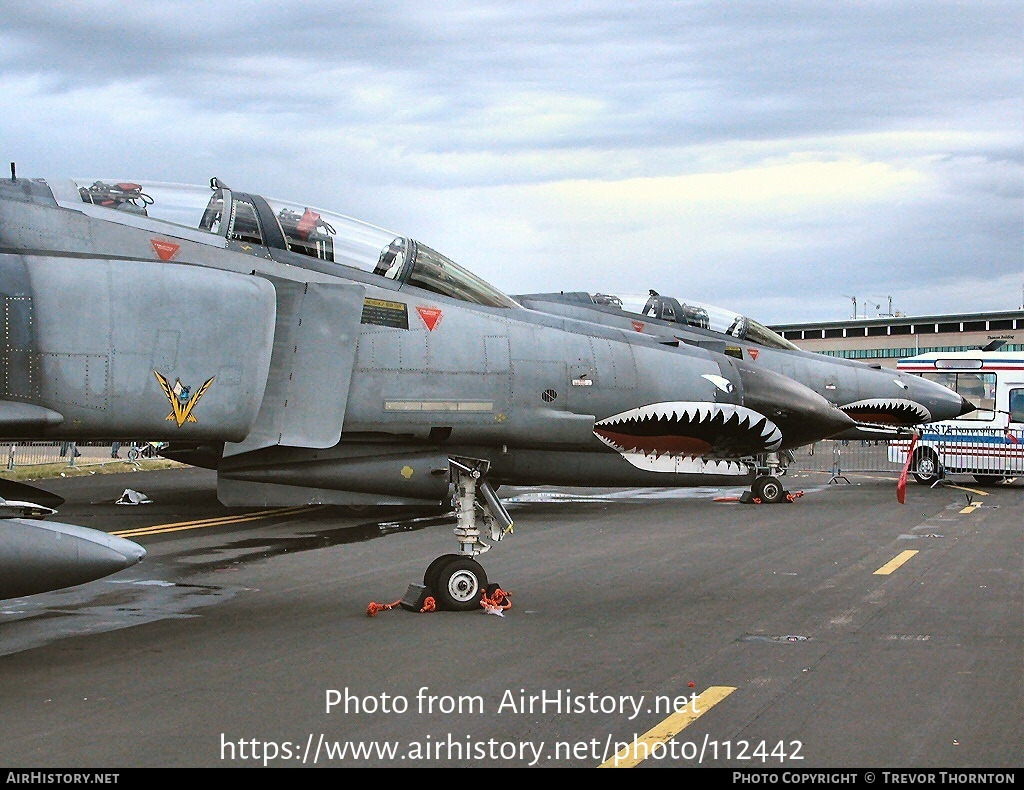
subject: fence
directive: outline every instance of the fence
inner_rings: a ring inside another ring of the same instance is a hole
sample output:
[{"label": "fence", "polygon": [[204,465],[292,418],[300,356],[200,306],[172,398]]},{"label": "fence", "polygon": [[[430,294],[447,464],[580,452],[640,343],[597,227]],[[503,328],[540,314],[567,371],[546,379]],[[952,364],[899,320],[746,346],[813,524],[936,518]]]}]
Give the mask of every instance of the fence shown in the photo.
[{"label": "fence", "polygon": [[[954,429],[940,432],[926,430],[918,443],[910,471],[921,478],[941,477],[947,474],[971,474],[976,477],[997,478],[1024,476],[1024,430],[996,430]],[[829,474],[832,481],[841,480],[846,473],[874,473],[899,474],[905,461],[909,440],[885,441],[825,440],[797,449],[789,469],[794,472]],[[73,466],[77,463],[94,463],[112,460],[110,443],[13,442],[8,444],[7,469],[35,465],[63,463]],[[123,456],[132,461],[156,455],[163,443],[125,442],[122,448]]]},{"label": "fence", "polygon": [[[939,432],[930,428],[925,430],[917,443],[909,471],[922,482],[941,478],[951,474],[969,474],[987,481],[1024,475],[1024,430],[950,429]],[[897,474],[902,470],[910,443],[910,439],[891,441],[826,440],[796,450],[789,469],[796,472],[816,472],[829,474],[833,481],[842,479],[845,473],[878,473]]]},{"label": "fence", "polygon": [[[115,460],[112,456],[112,444],[108,442],[44,442],[18,441],[5,444],[7,451],[6,469],[12,471],[19,467],[65,463],[69,466],[84,463],[92,464]],[[151,456],[155,452],[148,443],[123,443],[120,457],[135,460],[141,455]]]}]

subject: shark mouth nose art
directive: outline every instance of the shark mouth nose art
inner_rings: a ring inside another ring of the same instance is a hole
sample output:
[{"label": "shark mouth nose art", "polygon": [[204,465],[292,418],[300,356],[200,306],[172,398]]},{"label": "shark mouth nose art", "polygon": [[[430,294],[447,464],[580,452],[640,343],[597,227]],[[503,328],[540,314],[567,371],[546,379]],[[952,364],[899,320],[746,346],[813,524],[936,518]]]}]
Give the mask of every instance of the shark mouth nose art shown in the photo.
[{"label": "shark mouth nose art", "polygon": [[742,406],[701,402],[664,402],[644,406],[614,415],[596,422],[593,433],[601,440],[624,456],[636,454],[657,458],[667,456],[676,458],[719,457],[735,457],[773,451],[781,446],[782,434],[780,428],[762,414]]},{"label": "shark mouth nose art", "polygon": [[910,400],[894,398],[873,398],[858,401],[840,406],[840,410],[859,422],[884,425],[910,426],[930,422],[932,418],[930,412],[922,405]]}]

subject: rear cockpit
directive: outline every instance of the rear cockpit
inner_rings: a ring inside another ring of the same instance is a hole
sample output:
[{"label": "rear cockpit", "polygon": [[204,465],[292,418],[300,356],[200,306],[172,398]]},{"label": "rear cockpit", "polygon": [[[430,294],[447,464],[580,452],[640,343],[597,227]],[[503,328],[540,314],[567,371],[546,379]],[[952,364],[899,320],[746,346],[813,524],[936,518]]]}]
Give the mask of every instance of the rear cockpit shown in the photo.
[{"label": "rear cockpit", "polygon": [[800,350],[796,346],[753,319],[729,310],[699,302],[684,301],[650,290],[647,297],[625,296],[597,293],[589,296],[595,305],[615,308],[645,317],[728,335],[769,347],[794,350]]},{"label": "rear cockpit", "polygon": [[[208,187],[122,180],[73,180],[74,192],[65,185],[50,184],[57,203],[70,209],[85,203],[91,216],[218,246],[251,252],[254,247],[265,248],[269,256],[283,263],[329,271],[322,266],[313,266],[309,261],[347,266],[394,281],[401,288],[407,285],[468,302],[499,308],[514,308],[520,306],[505,294],[426,245],[350,217],[302,205],[234,191],[214,177]],[[179,226],[181,231],[158,226],[156,222]]]}]

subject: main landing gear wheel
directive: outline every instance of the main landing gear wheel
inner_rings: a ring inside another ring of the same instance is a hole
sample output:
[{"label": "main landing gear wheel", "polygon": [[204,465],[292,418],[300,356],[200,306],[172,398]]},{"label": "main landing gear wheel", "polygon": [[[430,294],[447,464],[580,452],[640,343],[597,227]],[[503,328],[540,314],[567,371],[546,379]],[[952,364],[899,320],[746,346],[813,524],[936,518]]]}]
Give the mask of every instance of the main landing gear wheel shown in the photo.
[{"label": "main landing gear wheel", "polygon": [[435,572],[436,585],[433,589],[438,608],[453,611],[469,611],[480,608],[481,599],[486,590],[488,582],[484,569],[478,562],[470,557],[457,555],[454,559],[440,565]]},{"label": "main landing gear wheel", "polygon": [[772,476],[761,476],[756,479],[753,484],[751,490],[754,497],[758,499],[763,503],[780,503],[785,497],[786,492],[781,482],[776,478]]}]

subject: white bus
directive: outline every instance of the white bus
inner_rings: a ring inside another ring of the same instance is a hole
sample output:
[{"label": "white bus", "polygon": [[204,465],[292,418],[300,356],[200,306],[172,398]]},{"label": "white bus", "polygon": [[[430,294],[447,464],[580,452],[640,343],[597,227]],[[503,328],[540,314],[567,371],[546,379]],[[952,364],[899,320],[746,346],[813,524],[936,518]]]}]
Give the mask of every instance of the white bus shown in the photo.
[{"label": "white bus", "polygon": [[[976,405],[977,409],[956,419],[924,425],[918,440],[910,470],[918,483],[930,485],[948,474],[971,474],[979,483],[992,484],[1024,474],[1024,352],[974,351],[933,352],[899,360],[896,368],[917,374],[953,389]],[[889,460],[901,464],[905,463],[910,443],[906,438],[889,442]]]}]

